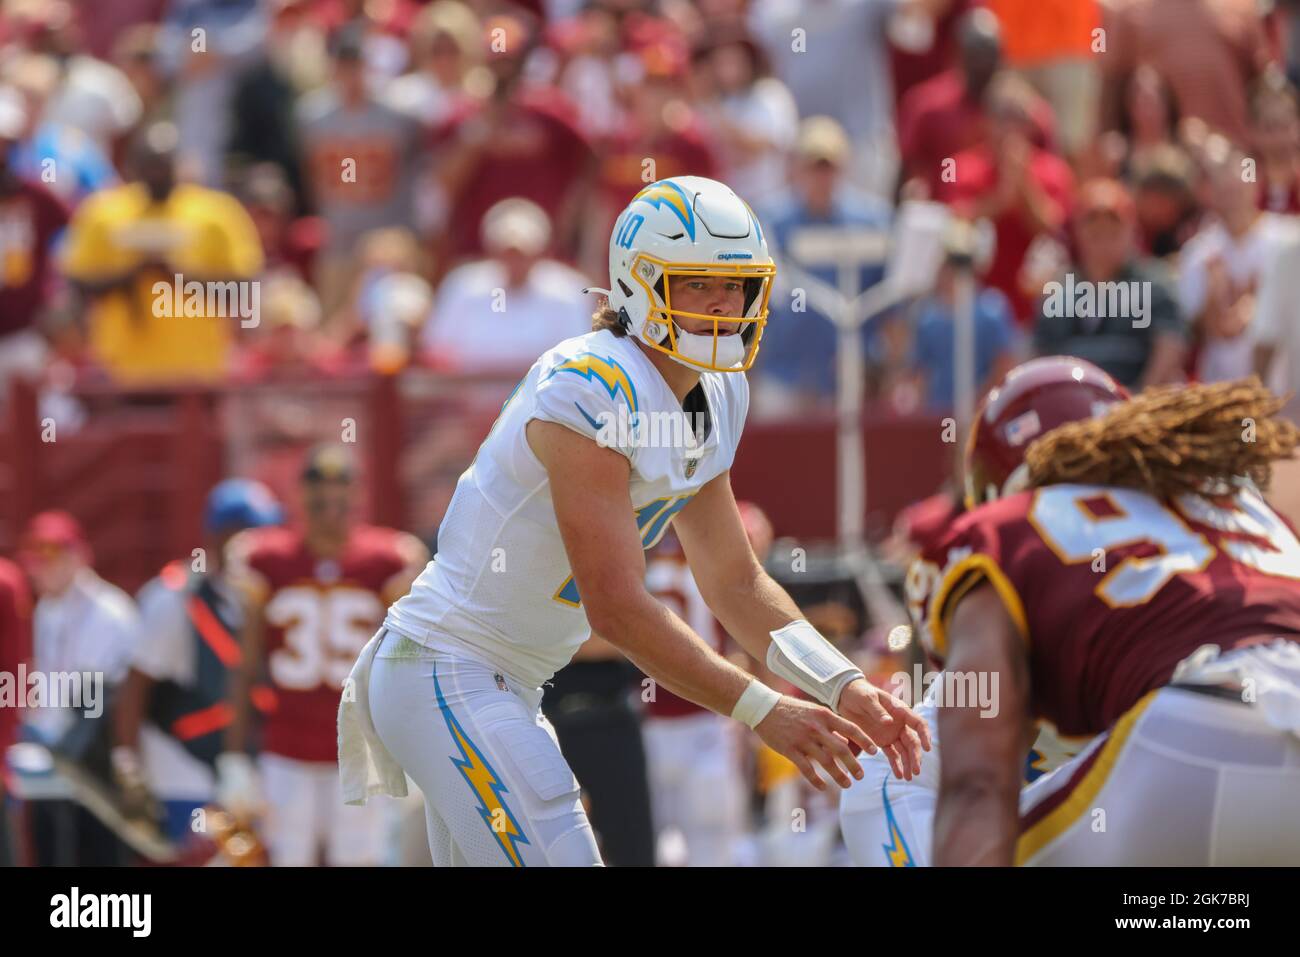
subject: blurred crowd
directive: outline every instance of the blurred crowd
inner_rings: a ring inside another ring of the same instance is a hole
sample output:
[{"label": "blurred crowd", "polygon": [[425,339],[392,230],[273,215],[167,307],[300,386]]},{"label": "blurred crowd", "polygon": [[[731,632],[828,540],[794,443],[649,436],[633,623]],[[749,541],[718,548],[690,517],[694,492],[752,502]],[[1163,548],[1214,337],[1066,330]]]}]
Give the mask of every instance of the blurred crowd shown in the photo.
[{"label": "blurred crowd", "polygon": [[[978,224],[976,246],[951,238],[921,293],[878,309],[859,330],[869,395],[888,409],[942,411],[954,405],[954,314],[971,309],[977,384],[987,384],[1027,354],[1069,352],[1095,361],[1129,386],[1257,373],[1289,388],[1291,259],[1298,257],[1300,17],[1292,0],[536,0],[118,0],[5,0],[0,5],[0,381],[15,374],[133,384],[264,381],[406,368],[518,374],[547,346],[588,329],[597,300],[582,289],[602,282],[614,216],[646,182],[692,173],[723,179],[757,209],[783,262],[799,261],[800,233],[829,227],[894,235],[909,205],[937,202],[955,218]],[[788,277],[777,291],[756,378],[756,412],[800,413],[827,407],[833,398],[835,333],[824,302],[806,301]],[[1069,272],[1076,282],[1144,284],[1139,315],[1062,315],[1043,305],[1045,290]],[[255,284],[243,321],[212,316],[222,304],[181,294],[191,280]],[[889,267],[884,256],[862,258],[859,289],[879,282]],[[808,261],[805,273],[835,281],[834,266]],[[160,315],[158,282],[176,289]],[[977,275],[972,297],[958,279],[971,267]]]}]

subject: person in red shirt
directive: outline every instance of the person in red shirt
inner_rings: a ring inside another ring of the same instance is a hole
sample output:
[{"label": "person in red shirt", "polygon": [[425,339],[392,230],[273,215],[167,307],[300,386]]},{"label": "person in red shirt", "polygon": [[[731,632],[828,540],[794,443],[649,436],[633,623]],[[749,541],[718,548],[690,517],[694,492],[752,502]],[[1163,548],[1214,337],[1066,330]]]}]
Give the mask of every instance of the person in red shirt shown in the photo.
[{"label": "person in red shirt", "polygon": [[[916,85],[902,99],[898,108],[899,143],[904,179],[920,183],[927,196],[935,196],[944,182],[944,162],[979,143],[983,135],[986,116],[986,95],[1002,64],[1000,30],[996,18],[988,9],[976,8],[963,17],[957,28],[959,61],[957,66]],[[1054,123],[1050,107],[1035,96],[1028,106],[1033,128],[1030,137],[1037,147],[1051,149],[1054,137]]]},{"label": "person in red shirt", "polygon": [[[934,830],[935,864],[1138,865],[1180,866],[1300,863],[1300,539],[1264,500],[1271,466],[1294,455],[1300,429],[1274,416],[1282,403],[1255,380],[1148,390],[1133,399],[1101,369],[1082,360],[1059,356],[1032,360],[1014,369],[982,405],[966,452],[967,511],[924,556],[910,595],[925,645],[947,674],[939,713],[939,791]],[[1080,754],[1020,791],[1026,754],[1040,720],[1067,737],[1098,735]],[[1241,421],[1253,423],[1252,440],[1242,442]]]},{"label": "person in red shirt", "polygon": [[653,181],[683,175],[716,176],[718,164],[713,146],[690,104],[686,87],[687,61],[684,53],[670,44],[657,44],[643,48],[627,61],[616,92],[625,108],[599,153],[598,183],[585,219],[584,252],[581,260],[595,276],[607,266],[608,236],[627,199]]},{"label": "person in red shirt", "polygon": [[1008,296],[1019,324],[1027,325],[1033,317],[1034,299],[1020,283],[1021,268],[1032,243],[1039,237],[1059,237],[1070,216],[1075,180],[1066,161],[1034,145],[1031,112],[1034,95],[1022,79],[1005,73],[990,86],[986,99],[988,114],[983,142],[953,157],[950,175],[943,176],[936,198],[952,207],[958,215],[972,220],[989,219],[996,233],[996,249],[982,279]]},{"label": "person in red shirt", "polygon": [[555,226],[555,248],[562,258],[571,258],[576,246],[582,190],[578,187],[592,179],[595,163],[593,152],[578,127],[576,110],[561,91],[524,82],[524,64],[537,40],[537,30],[517,15],[500,15],[484,22],[484,42],[488,47],[487,61],[496,83],[489,99],[465,103],[434,136],[436,178],[444,199],[443,220],[447,227],[437,233],[435,256],[440,274],[457,262],[481,255],[480,224],[487,211],[501,200],[516,195],[533,201],[546,212]]},{"label": "person in red shirt", "polygon": [[[348,809],[342,803],[337,762],[337,714],[343,685],[361,648],[382,622],[388,604],[405,592],[428,559],[427,549],[411,535],[391,529],[358,524],[351,518],[356,488],[354,467],[344,447],[325,445],[308,454],[301,476],[302,528],[253,529],[232,538],[227,548],[227,575],[244,595],[243,666],[230,691],[234,718],[227,734],[226,750],[217,760],[219,802],[244,819],[265,812],[264,835],[273,866],[312,866],[322,855],[329,865],[379,864],[383,850],[384,804]],[[264,669],[275,700],[263,723],[260,753],[256,769],[247,754],[253,686]]]}]

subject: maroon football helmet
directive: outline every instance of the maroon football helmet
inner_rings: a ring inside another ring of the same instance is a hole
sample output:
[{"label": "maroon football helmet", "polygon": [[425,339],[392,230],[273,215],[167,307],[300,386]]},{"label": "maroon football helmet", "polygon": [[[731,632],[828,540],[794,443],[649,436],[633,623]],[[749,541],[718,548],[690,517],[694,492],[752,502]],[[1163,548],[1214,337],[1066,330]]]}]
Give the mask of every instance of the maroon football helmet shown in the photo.
[{"label": "maroon football helmet", "polygon": [[965,502],[968,509],[1022,489],[1024,473],[1021,469],[1028,444],[1056,427],[1103,413],[1109,406],[1129,398],[1128,392],[1105,372],[1085,360],[1064,356],[1036,358],[1017,366],[985,397],[970,433],[966,449]]}]

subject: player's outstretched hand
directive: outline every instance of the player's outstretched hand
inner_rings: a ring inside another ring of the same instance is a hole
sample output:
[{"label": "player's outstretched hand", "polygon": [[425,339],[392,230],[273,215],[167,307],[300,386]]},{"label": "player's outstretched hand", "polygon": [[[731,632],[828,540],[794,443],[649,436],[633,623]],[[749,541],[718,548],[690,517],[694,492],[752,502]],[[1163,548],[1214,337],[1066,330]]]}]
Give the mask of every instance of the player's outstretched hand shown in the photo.
[{"label": "player's outstretched hand", "polygon": [[883,749],[896,777],[909,780],[920,771],[921,753],[931,749],[930,732],[925,720],[908,708],[902,701],[864,679],[857,679],[844,688],[838,703],[840,715],[850,720],[875,743]]},{"label": "player's outstretched hand", "polygon": [[849,742],[873,755],[877,748],[859,727],[821,705],[783,695],[765,718],[754,729],[764,743],[793,762],[808,781],[820,791],[828,787],[815,766],[820,765],[841,788],[848,788],[852,782],[850,778],[861,779],[864,774]]}]

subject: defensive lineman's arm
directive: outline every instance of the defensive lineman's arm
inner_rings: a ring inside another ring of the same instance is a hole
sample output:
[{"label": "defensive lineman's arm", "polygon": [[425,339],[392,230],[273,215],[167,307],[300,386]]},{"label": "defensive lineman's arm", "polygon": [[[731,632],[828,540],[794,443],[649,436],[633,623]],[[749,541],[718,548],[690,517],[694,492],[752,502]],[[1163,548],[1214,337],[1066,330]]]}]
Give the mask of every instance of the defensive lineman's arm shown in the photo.
[{"label": "defensive lineman's arm", "polygon": [[[724,473],[707,483],[673,521],[701,595],[726,631],[758,661],[767,661],[773,633],[804,616],[784,589],[768,575],[751,549],[731,487],[729,473]],[[858,724],[885,752],[897,777],[909,779],[920,770],[921,752],[930,748],[927,724],[900,701],[861,678],[845,687],[836,706],[840,714]]]},{"label": "defensive lineman's arm", "polygon": [[[591,629],[613,644],[666,689],[721,714],[732,715],[754,679],[716,653],[680,619],[646,590],[644,552],[629,493],[630,465],[625,457],[560,424],[534,419],[527,424],[527,441],[547,471],[558,525]],[[863,774],[847,743],[851,741],[873,754],[877,749],[857,726],[819,705],[782,696],[753,727],[766,744],[792,761],[817,789],[826,786],[813,765],[820,765],[843,788]]]},{"label": "defensive lineman's arm", "polygon": [[939,735],[943,742],[939,795],[935,813],[934,862],[937,866],[965,865],[1008,866],[1014,863],[1019,827],[1019,800],[1025,757],[1034,736],[1029,714],[1029,678],[1024,642],[991,585],[984,583],[973,588],[957,605],[948,632],[949,651],[944,669],[956,673],[997,673],[997,714],[982,715],[980,706],[959,707],[949,705],[938,709]]}]

